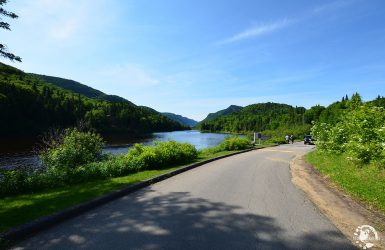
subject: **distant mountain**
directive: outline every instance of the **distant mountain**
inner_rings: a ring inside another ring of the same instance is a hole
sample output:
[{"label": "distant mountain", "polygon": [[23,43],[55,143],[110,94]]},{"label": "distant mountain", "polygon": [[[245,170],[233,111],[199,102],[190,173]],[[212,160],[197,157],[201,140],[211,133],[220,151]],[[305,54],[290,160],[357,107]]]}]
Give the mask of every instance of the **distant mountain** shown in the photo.
[{"label": "distant mountain", "polygon": [[99,99],[114,102],[125,102],[133,104],[133,103],[119,96],[113,95],[108,95],[100,91],[88,86],[73,80],[66,79],[58,77],[44,75],[34,74],[30,74],[40,78],[45,81],[50,83],[61,88],[80,94],[93,99]]},{"label": "distant mountain", "polygon": [[198,122],[192,119],[178,115],[173,113],[163,112],[162,114],[170,119],[178,122],[185,126],[192,127],[193,127],[198,124]]},{"label": "distant mountain", "polygon": [[207,117],[203,120],[201,121],[208,121],[213,120],[221,116],[229,115],[235,113],[239,112],[243,107],[234,105],[232,105],[227,108],[214,113],[209,113]]}]

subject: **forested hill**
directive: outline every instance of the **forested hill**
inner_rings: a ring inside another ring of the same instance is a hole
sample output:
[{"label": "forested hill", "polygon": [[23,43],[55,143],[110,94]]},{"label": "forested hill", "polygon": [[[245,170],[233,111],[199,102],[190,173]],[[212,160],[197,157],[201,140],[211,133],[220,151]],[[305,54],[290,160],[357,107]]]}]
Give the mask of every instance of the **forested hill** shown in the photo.
[{"label": "forested hill", "polygon": [[[33,74],[28,74],[10,66],[0,63],[0,137],[29,136],[35,136],[45,132],[51,128],[61,128],[73,126],[81,121],[89,127],[103,134],[135,134],[152,132],[157,131],[164,131],[181,130],[186,128],[179,123],[171,120],[159,113],[149,108],[137,106],[129,102],[117,102],[90,98],[84,95],[67,90],[54,85],[47,82]],[[94,93],[99,93],[96,89]]]},{"label": "forested hill", "polygon": [[273,130],[283,127],[295,126],[303,124],[303,115],[306,109],[302,107],[293,107],[289,105],[267,102],[269,103],[260,103],[247,106],[239,110],[238,112],[227,115],[220,116],[212,120],[206,121],[202,121],[199,125],[200,129],[210,131],[243,132]]},{"label": "forested hill", "polygon": [[192,119],[179,115],[173,113],[163,112],[162,114],[171,119],[180,123],[185,126],[192,127],[193,127],[198,124],[198,122]]},{"label": "forested hill", "polygon": [[121,97],[114,95],[108,95],[100,91],[83,84],[76,81],[66,79],[58,77],[49,76],[36,74],[30,74],[40,78],[45,81],[62,88],[85,96],[91,98],[96,99],[100,99],[113,102],[127,102],[132,104],[133,103]]},{"label": "forested hill", "polygon": [[[208,121],[203,121],[197,125],[202,130],[217,132],[219,131],[240,133],[245,132],[257,132],[264,131],[266,134],[282,136],[289,133],[298,136],[302,136],[306,133],[310,133],[310,129],[313,121],[315,122],[319,121],[324,123],[335,124],[339,122],[343,119],[347,109],[352,105],[359,105],[357,103],[363,103],[359,94],[355,93],[350,97],[344,96],[341,101],[337,101],[326,107],[316,105],[307,110],[302,107],[294,107],[286,104],[270,103],[262,103],[249,105],[243,108],[238,112],[227,115],[223,115]],[[366,102],[365,105],[374,106],[385,108],[385,98],[379,95],[376,99]]]},{"label": "forested hill", "polygon": [[209,113],[207,117],[203,120],[202,121],[202,122],[207,121],[213,120],[221,116],[229,115],[240,111],[243,107],[234,105],[232,105],[227,108],[223,110],[218,111],[214,113]]}]

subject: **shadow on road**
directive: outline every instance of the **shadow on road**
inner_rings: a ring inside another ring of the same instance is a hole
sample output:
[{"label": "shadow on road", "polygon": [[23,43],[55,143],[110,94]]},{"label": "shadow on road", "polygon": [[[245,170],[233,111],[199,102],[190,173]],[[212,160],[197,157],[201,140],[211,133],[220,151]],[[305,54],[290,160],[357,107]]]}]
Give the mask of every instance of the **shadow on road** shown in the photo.
[{"label": "shadow on road", "polygon": [[283,230],[275,222],[273,218],[245,213],[238,207],[209,201],[204,199],[192,197],[188,192],[176,192],[165,195],[161,194],[149,195],[152,191],[146,188],[146,191],[134,194],[61,224],[21,244],[26,248],[49,249],[69,249],[78,248],[101,249],[349,249],[354,248],[341,238],[341,234],[327,231],[310,233],[306,233],[296,238],[288,238]]}]

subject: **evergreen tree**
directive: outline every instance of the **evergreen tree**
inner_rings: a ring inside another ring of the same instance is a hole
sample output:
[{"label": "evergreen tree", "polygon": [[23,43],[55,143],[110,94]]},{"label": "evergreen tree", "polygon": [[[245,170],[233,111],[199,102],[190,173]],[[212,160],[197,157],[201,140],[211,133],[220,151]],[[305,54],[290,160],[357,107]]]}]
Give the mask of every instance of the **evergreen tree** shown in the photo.
[{"label": "evergreen tree", "polygon": [[[18,17],[15,13],[7,11],[1,7],[7,3],[7,0],[0,0],[0,28],[8,30],[11,30],[10,27],[9,23],[3,21],[3,20],[1,17],[3,16],[14,19],[18,18]],[[21,62],[21,58],[9,52],[6,45],[1,43],[0,44],[0,56],[4,57],[12,61],[17,61]]]}]

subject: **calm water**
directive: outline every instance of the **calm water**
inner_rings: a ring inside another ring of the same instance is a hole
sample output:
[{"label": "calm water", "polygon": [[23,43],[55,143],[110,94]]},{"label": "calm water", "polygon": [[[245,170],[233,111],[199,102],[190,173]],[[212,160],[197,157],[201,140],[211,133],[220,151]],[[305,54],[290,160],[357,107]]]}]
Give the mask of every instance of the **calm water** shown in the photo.
[{"label": "calm water", "polygon": [[[103,150],[103,152],[108,152],[116,155],[122,153],[126,153],[130,147],[131,147],[136,143],[142,143],[145,145],[152,145],[155,140],[162,141],[174,140],[178,142],[185,142],[190,143],[198,149],[202,149],[215,146],[224,140],[230,134],[214,133],[204,133],[194,130],[187,131],[163,132],[158,133],[154,133],[149,138],[132,140],[128,141],[110,142]],[[10,169],[23,167],[26,168],[35,168],[39,166],[39,162],[36,156],[33,152],[24,150],[12,150],[10,153],[4,150],[0,152],[0,168],[5,168]]]}]

